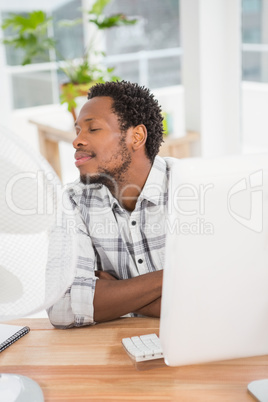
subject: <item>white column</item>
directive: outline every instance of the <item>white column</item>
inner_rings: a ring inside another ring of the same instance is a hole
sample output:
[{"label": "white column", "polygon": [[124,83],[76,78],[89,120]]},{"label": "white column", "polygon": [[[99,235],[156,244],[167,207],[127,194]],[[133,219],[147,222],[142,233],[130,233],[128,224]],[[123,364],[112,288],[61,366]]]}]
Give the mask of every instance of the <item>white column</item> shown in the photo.
[{"label": "white column", "polygon": [[240,0],[180,0],[182,45],[183,50],[182,67],[182,74],[185,93],[185,111],[186,129],[200,132],[200,144],[195,149],[195,154],[205,156],[215,156],[238,153],[241,148],[241,101],[241,4]]}]

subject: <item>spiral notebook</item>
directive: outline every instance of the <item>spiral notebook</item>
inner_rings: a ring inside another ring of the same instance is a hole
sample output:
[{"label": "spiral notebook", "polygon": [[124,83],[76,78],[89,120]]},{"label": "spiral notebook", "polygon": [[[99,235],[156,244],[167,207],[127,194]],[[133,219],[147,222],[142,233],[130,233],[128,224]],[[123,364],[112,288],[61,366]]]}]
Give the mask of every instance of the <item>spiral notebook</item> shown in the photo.
[{"label": "spiral notebook", "polygon": [[18,326],[6,324],[0,324],[0,353],[13,343],[25,335],[31,330],[28,326]]}]

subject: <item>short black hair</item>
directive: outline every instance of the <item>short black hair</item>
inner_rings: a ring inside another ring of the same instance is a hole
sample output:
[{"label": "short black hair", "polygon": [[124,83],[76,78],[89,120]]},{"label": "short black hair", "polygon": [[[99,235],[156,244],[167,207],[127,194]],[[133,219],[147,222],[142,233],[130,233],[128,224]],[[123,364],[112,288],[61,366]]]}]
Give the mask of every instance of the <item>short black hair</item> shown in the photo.
[{"label": "short black hair", "polygon": [[158,102],[146,87],[137,85],[139,84],[124,81],[119,81],[115,82],[109,82],[93,85],[88,92],[88,99],[91,99],[95,97],[106,96],[113,98],[113,111],[118,117],[120,123],[120,127],[123,133],[130,127],[134,127],[143,123],[147,130],[147,140],[145,146],[146,154],[152,163],[156,155],[158,154],[160,146],[163,141],[163,118],[161,112],[161,108]]}]

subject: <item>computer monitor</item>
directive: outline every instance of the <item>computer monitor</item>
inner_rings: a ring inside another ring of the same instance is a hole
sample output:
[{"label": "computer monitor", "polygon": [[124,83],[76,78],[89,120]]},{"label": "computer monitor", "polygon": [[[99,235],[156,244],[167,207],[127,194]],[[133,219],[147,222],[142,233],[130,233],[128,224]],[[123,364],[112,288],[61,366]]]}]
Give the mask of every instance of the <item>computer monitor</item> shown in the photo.
[{"label": "computer monitor", "polygon": [[160,338],[167,365],[176,366],[267,354],[268,348],[268,154],[264,155],[238,156],[209,159],[194,158],[181,160],[171,174],[170,184],[169,210],[166,224],[166,254],[164,272],[160,327]]}]

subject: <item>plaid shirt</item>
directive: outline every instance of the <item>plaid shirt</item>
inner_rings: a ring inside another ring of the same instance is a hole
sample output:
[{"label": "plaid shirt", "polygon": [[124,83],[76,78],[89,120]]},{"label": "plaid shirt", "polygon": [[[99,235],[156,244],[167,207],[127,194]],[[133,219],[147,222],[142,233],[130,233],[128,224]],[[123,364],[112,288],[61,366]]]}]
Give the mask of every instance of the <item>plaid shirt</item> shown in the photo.
[{"label": "plaid shirt", "polygon": [[85,185],[77,181],[70,190],[70,197],[74,207],[80,211],[77,215],[78,241],[78,260],[75,278],[72,285],[61,299],[48,310],[49,317],[53,325],[64,328],[74,326],[94,324],[94,315],[93,302],[96,280],[94,270],[101,270],[106,271],[119,279],[125,279],[134,277],[164,268],[165,236],[165,220],[168,203],[168,188],[170,167],[178,160],[171,158],[161,158],[157,155],[146,182],[137,200],[135,208],[131,213],[123,209],[117,200],[112,195],[106,186],[98,184]]}]

